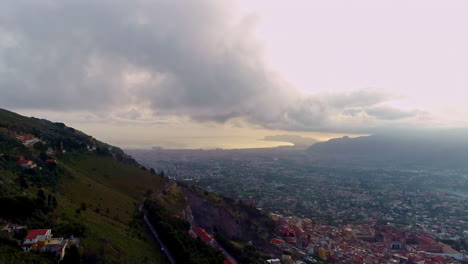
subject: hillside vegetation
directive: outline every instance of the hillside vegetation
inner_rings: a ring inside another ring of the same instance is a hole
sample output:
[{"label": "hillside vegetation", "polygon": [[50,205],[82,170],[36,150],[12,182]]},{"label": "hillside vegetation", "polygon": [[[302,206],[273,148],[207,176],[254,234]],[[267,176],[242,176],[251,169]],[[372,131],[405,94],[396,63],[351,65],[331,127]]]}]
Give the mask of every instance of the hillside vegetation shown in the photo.
[{"label": "hillside vegetation", "polygon": [[[162,241],[178,263],[209,264],[222,263],[227,257],[217,247],[192,236],[194,228],[203,227],[233,254],[239,256],[239,263],[261,263],[260,259],[265,259],[269,257],[259,251],[278,253],[268,242],[272,235],[274,224],[270,218],[251,206],[193,187],[170,181],[154,171],[143,167],[120,149],[99,141],[88,135],[62,124],[40,119],[24,117],[0,108],[0,205],[0,224],[15,224],[26,225],[28,230],[37,229],[51,229],[54,237],[76,237],[80,239],[79,249],[71,247],[61,263],[165,263],[165,257],[161,256],[160,247],[147,230],[143,220],[142,212],[157,230]],[[0,240],[0,263],[57,263],[55,256],[22,251],[17,244],[26,234],[26,230]]]},{"label": "hillside vegetation", "polygon": [[[52,228],[54,236],[68,237],[73,235],[81,239],[81,261],[88,263],[164,263],[153,240],[148,234],[138,212],[138,207],[150,193],[158,191],[164,184],[164,178],[141,167],[121,150],[101,142],[81,132],[62,124],[34,118],[28,118],[0,109],[0,198],[2,205],[0,220],[6,223],[26,224],[29,229]],[[24,253],[10,241],[2,240],[0,244],[1,263],[56,263],[57,260],[33,253]],[[31,161],[38,167],[32,168],[25,168],[18,165],[17,160],[21,157]],[[30,146],[26,146],[22,138],[35,138],[37,142]]]}]

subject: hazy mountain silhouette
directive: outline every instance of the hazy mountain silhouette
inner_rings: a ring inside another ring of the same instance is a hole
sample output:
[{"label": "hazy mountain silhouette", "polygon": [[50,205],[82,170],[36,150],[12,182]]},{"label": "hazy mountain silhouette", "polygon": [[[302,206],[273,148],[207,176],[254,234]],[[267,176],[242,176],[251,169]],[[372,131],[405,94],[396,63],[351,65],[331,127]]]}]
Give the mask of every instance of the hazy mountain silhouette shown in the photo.
[{"label": "hazy mountain silhouette", "polygon": [[333,139],[325,142],[319,142],[311,146],[307,151],[326,157],[352,161],[355,160],[373,162],[388,162],[389,164],[408,165],[421,165],[445,168],[468,168],[468,131],[462,129],[431,132],[400,133],[375,135],[353,138],[345,137]]}]

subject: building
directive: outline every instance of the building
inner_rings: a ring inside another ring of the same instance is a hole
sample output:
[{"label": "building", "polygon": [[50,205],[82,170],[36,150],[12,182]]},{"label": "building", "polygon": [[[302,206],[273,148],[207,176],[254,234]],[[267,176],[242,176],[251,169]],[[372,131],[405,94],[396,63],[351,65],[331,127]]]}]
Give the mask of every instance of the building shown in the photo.
[{"label": "building", "polygon": [[413,238],[410,244],[407,245],[407,250],[410,252],[425,252],[431,255],[438,256],[446,256],[458,260],[464,260],[464,254],[454,249],[448,245],[443,243],[437,242],[430,238],[425,236],[420,236],[422,237]]},{"label": "building", "polygon": [[24,239],[22,247],[24,251],[34,250],[40,246],[45,241],[51,238],[52,238],[52,236],[51,229],[40,229],[36,230],[33,230],[29,232],[28,233]]},{"label": "building", "polygon": [[46,154],[50,155],[54,155],[55,153],[55,151],[50,147],[49,147],[46,152]]},{"label": "building", "polygon": [[27,139],[23,141],[23,145],[28,146],[26,147],[30,147],[39,142],[41,142],[41,140],[37,138],[30,138],[32,139]]},{"label": "building", "polygon": [[20,165],[22,167],[31,169],[36,167],[37,166],[33,161],[24,159],[23,157],[20,157],[16,163]]},{"label": "building", "polygon": [[445,256],[461,261],[464,259],[464,254],[454,249],[448,245],[443,243],[439,243],[439,244],[441,248],[441,252],[427,252],[431,255],[441,256]]},{"label": "building", "polygon": [[211,235],[207,233],[205,229],[201,228],[195,228],[195,231],[200,238],[206,243],[211,245],[213,244],[215,240],[214,239]]},{"label": "building", "polygon": [[67,247],[68,241],[62,238],[52,238],[52,229],[39,229],[37,230],[33,230],[29,232],[24,239],[22,245],[23,250],[26,251],[47,252],[51,252],[55,254],[58,258],[62,259],[65,254],[65,248]]},{"label": "building", "polygon": [[46,241],[45,240],[44,246],[40,248],[39,252],[51,252],[55,253],[57,257],[61,259],[63,258],[65,254],[65,250],[67,246],[68,242],[66,239],[62,238],[52,238]]},{"label": "building", "polygon": [[324,260],[327,260],[329,256],[329,251],[321,247],[320,247],[317,252],[318,257]]},{"label": "building", "polygon": [[283,246],[285,245],[285,241],[277,238],[274,238],[270,240],[270,243],[277,246]]},{"label": "building", "polygon": [[27,227],[23,225],[11,224],[7,224],[7,225],[3,227],[0,231],[0,235],[4,237],[9,237],[12,232],[17,233],[18,233],[26,229]]}]

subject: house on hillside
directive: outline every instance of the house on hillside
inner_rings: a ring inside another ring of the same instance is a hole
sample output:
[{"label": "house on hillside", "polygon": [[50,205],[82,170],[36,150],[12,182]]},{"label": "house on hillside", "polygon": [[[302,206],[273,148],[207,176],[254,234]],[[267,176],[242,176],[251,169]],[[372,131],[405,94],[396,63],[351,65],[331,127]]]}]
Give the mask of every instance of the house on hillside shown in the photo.
[{"label": "house on hillside", "polygon": [[23,225],[13,224],[7,223],[0,231],[0,236],[7,237],[9,237],[11,233],[18,233],[26,229],[27,227]]},{"label": "house on hillside", "polygon": [[68,243],[68,240],[61,238],[53,238],[51,229],[39,229],[37,230],[31,230],[25,237],[21,246],[24,251],[46,252],[50,252],[55,254],[58,258],[62,259],[65,254],[65,249]]},{"label": "house on hillside", "polygon": [[215,239],[208,233],[207,233],[205,229],[201,228],[195,228],[195,231],[200,238],[206,243],[212,245],[214,244]]},{"label": "house on hillside", "polygon": [[50,147],[46,150],[46,154],[50,155],[54,155],[55,153],[55,151]]},{"label": "house on hillside", "polygon": [[197,236],[195,232],[191,229],[188,231],[189,236],[190,236],[195,239],[197,238]]},{"label": "house on hillside", "polygon": [[36,230],[33,230],[29,232],[28,233],[24,239],[22,246],[23,250],[27,251],[34,250],[38,249],[43,242],[51,238],[52,236],[51,229],[40,229]]},{"label": "house on hillside", "polygon": [[30,169],[36,168],[37,166],[33,161],[25,159],[22,157],[20,157],[16,163],[18,164],[22,167]]},{"label": "house on hillside", "polygon": [[22,144],[28,147],[30,147],[39,142],[41,142],[41,140],[37,138],[33,138],[25,140],[21,143],[24,143]]},{"label": "house on hillside", "polygon": [[285,245],[286,242],[284,240],[276,238],[274,238],[270,240],[270,243],[276,246],[277,246],[281,247]]},{"label": "house on hillside", "polygon": [[17,131],[9,130],[7,130],[7,135],[8,133],[11,137],[12,136],[21,141],[21,143],[25,146],[30,147],[39,142],[42,142],[42,140],[38,138],[31,134]]},{"label": "house on hillside", "polygon": [[96,146],[94,145],[87,145],[87,150],[91,152],[92,151],[96,151]]}]

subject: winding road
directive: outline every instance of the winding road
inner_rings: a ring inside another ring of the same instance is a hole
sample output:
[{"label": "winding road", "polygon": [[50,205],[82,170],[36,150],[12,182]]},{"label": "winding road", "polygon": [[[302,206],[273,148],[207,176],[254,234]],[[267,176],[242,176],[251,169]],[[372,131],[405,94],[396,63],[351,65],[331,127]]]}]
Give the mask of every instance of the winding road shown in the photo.
[{"label": "winding road", "polygon": [[[142,203],[139,207],[139,212],[143,214],[143,217],[146,225],[151,232],[153,236],[156,240],[161,248],[161,252],[163,253],[170,264],[176,264],[176,262],[168,249],[160,238],[156,230],[151,223],[148,218],[146,213],[143,209],[143,205]],[[176,183],[171,183],[162,190],[156,194],[153,195],[151,199],[155,199],[156,198],[164,191],[166,191],[174,185]]]}]

